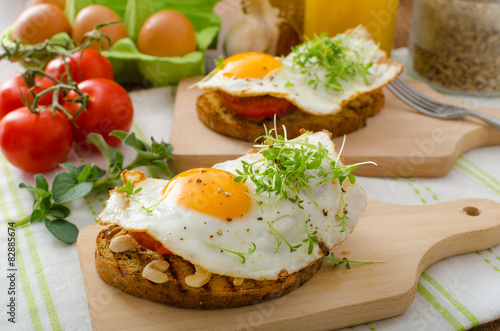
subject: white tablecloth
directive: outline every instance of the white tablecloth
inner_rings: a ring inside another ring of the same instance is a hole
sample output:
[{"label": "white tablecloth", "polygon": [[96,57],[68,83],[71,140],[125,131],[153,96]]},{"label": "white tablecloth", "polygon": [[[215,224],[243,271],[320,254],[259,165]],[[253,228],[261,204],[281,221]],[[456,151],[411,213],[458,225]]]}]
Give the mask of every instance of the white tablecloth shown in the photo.
[{"label": "white tablecloth", "polygon": [[[0,315],[0,330],[91,330],[91,324],[84,287],[75,245],[68,246],[59,242],[39,223],[16,229],[16,251],[15,272],[8,271],[7,221],[27,215],[31,211],[32,199],[28,192],[17,187],[20,182],[33,185],[33,178],[12,166],[0,155],[0,213],[5,225],[0,234],[0,305],[3,311]],[[500,245],[487,250],[449,258],[436,263],[430,267],[422,274],[414,301],[405,313],[393,318],[352,327],[350,330],[460,330],[500,318]],[[366,191],[370,199],[399,204],[417,205],[434,204],[452,200],[470,198],[484,198],[500,202],[500,145],[472,150],[459,157],[450,173],[442,178],[376,178],[358,177],[358,181]],[[153,136],[158,140],[169,141],[174,95],[169,87],[131,92],[135,108],[135,120],[134,129],[141,138]],[[106,196],[84,198],[71,203],[72,214],[69,219],[81,229],[93,224],[96,216],[102,209]],[[95,156],[80,156],[72,153],[70,160],[76,164],[95,162],[102,165],[102,160]],[[500,99],[469,99],[480,105],[500,107]],[[9,299],[15,297],[15,324],[8,321]],[[11,284],[9,273],[14,273],[15,296],[7,293]],[[392,56],[405,60],[407,52],[403,49],[395,52]],[[53,174],[46,174],[51,179]]]}]

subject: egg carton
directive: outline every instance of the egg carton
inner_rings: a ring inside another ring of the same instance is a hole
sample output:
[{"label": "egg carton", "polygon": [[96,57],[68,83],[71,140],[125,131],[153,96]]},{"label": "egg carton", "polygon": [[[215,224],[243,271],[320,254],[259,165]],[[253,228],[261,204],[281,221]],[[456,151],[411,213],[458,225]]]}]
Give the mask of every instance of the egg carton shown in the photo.
[{"label": "egg carton", "polygon": [[[205,74],[205,57],[207,49],[212,49],[216,47],[221,23],[221,17],[213,13],[212,8],[219,0],[130,0],[126,1],[116,0],[67,0],[65,13],[72,24],[79,8],[93,4],[105,5],[115,11],[122,19],[130,36],[119,40],[108,50],[102,51],[102,54],[108,58],[113,68],[116,82],[123,84],[138,84],[148,86],[157,86],[176,85],[182,78]],[[182,13],[190,20],[194,27],[196,36],[197,50],[183,56],[171,57],[161,57],[144,54],[139,51],[135,41],[141,26],[148,17],[154,13],[165,9],[173,9]],[[0,42],[7,46],[12,46],[13,42],[10,37],[14,25],[10,25],[0,36]],[[66,33],[60,33],[53,36],[50,40],[59,41],[68,41],[72,38]]]}]

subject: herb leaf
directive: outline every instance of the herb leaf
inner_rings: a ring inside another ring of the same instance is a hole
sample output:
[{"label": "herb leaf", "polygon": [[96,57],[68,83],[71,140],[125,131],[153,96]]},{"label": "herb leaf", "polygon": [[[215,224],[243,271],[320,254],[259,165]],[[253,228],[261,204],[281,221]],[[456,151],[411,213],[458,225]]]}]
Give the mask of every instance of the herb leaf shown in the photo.
[{"label": "herb leaf", "polygon": [[[132,147],[138,152],[135,160],[127,167],[123,166],[124,156],[122,152],[107,145],[102,136],[91,132],[87,137],[87,141],[95,145],[103,155],[108,163],[107,169],[103,170],[92,164],[84,165],[78,167],[69,163],[60,164],[67,171],[56,174],[52,182],[51,190],[45,177],[40,174],[35,175],[36,188],[23,183],[19,184],[20,188],[27,189],[33,197],[34,203],[32,213],[14,222],[16,227],[31,223],[43,222],[49,231],[58,239],[68,244],[75,243],[78,232],[78,228],[64,219],[70,216],[70,209],[62,204],[81,198],[89,194],[123,185],[120,175],[125,168],[131,170],[136,167],[143,166],[153,167],[162,171],[167,177],[172,174],[166,162],[171,156],[172,149],[171,145],[163,142],[158,143],[153,140],[151,146],[137,139],[133,133],[129,134],[122,132],[114,132],[114,135],[125,141],[124,145]],[[132,195],[141,191],[141,187],[134,191],[132,184],[127,182],[125,189],[132,188],[131,192],[126,194]],[[152,208],[161,202],[162,198],[147,209],[144,205],[143,207],[148,213],[152,212]]]},{"label": "herb leaf", "polygon": [[44,223],[46,227],[57,239],[66,244],[70,245],[76,242],[77,237],[79,232],[77,227],[73,224],[67,221],[62,219],[58,219],[50,220],[48,218],[44,218]]},{"label": "herb leaf", "polygon": [[341,259],[336,257],[334,253],[332,251],[330,255],[331,256],[326,257],[325,261],[331,264],[335,267],[345,263],[347,269],[350,270],[350,263],[370,264],[371,263],[382,263],[385,261],[369,260],[350,260],[345,257]]}]

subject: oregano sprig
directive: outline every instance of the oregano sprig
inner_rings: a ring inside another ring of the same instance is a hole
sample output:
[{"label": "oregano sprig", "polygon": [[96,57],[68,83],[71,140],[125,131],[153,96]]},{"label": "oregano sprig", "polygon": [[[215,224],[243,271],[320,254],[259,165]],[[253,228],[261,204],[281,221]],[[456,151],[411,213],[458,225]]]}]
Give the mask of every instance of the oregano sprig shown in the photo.
[{"label": "oregano sprig", "polygon": [[[129,164],[124,166],[124,156],[122,152],[107,145],[103,137],[94,133],[88,134],[87,142],[94,144],[107,160],[107,168],[104,170],[92,164],[88,164],[78,167],[69,163],[64,163],[60,166],[65,170],[55,175],[50,188],[45,177],[41,174],[35,174],[35,186],[31,186],[21,183],[19,187],[27,190],[32,194],[34,202],[31,214],[15,221],[15,226],[21,226],[31,223],[43,222],[49,231],[58,239],[67,244],[75,243],[78,233],[78,228],[65,219],[70,215],[70,209],[62,204],[84,197],[91,193],[98,193],[124,184],[120,176],[124,169],[130,170],[142,166],[154,168],[159,177],[171,178],[172,174],[166,162],[171,156],[172,146],[164,142],[156,142],[153,138],[150,145],[136,138],[134,133],[129,134],[120,131],[116,131],[111,134],[123,140],[124,146],[132,148],[136,151],[136,158]],[[129,196],[140,192],[140,188],[134,190],[128,182],[123,189]],[[144,209],[151,210],[151,206]]]}]

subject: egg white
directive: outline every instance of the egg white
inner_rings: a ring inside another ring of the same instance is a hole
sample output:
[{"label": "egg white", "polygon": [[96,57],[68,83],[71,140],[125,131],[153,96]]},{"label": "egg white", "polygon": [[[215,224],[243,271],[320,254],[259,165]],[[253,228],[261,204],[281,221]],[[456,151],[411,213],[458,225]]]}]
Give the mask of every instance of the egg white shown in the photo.
[{"label": "egg white", "polygon": [[[309,84],[311,76],[300,73],[298,69],[294,68],[293,58],[296,54],[292,52],[284,58],[278,58],[284,65],[261,78],[250,78],[240,79],[234,76],[228,76],[223,69],[196,84],[200,88],[206,90],[216,89],[237,97],[246,97],[264,95],[269,95],[286,99],[305,112],[316,115],[332,115],[341,110],[343,105],[362,94],[378,89],[386,85],[401,73],[403,67],[401,63],[387,59],[386,53],[379,49],[373,38],[364,28],[360,26],[345,33],[347,40],[347,48],[355,51],[361,58],[362,64],[374,63],[368,70],[370,74],[366,81],[361,77],[355,80],[339,80],[343,90],[337,92],[320,83],[315,87]],[[321,77],[327,74],[326,70],[319,69],[313,73]]]},{"label": "egg white", "polygon": [[[112,191],[106,207],[98,218],[102,224],[117,224],[127,230],[146,231],[172,252],[195,264],[213,273],[236,277],[256,279],[276,279],[282,270],[292,273],[305,267],[325,254],[316,241],[312,254],[308,254],[308,243],[302,243],[305,238],[305,219],[311,231],[317,230],[317,237],[324,247],[330,250],[345,239],[356,224],[366,204],[366,194],[358,184],[351,184],[346,180],[343,185],[344,197],[348,210],[347,228],[345,232],[340,232],[340,223],[334,216],[342,213],[341,188],[337,183],[330,182],[313,188],[317,205],[306,195],[302,193],[304,209],[300,209],[296,204],[284,199],[277,200],[274,195],[267,201],[267,194],[255,194],[256,186],[250,180],[246,184],[253,199],[249,210],[243,217],[234,219],[230,222],[223,221],[218,218],[182,207],[167,198],[156,205],[151,213],[146,212],[142,206],[150,207],[161,199],[162,191],[168,181],[148,178],[134,184],[134,189],[143,188],[136,196],[140,203],[125,197],[125,194]],[[217,164],[213,167],[236,174],[236,169],[242,169],[242,161],[251,162],[260,159],[260,154],[251,153],[234,160]],[[327,133],[319,132],[309,136],[309,142],[314,144],[321,143],[333,157],[337,157],[333,143]],[[292,245],[303,245],[292,253],[284,241],[276,253],[277,239],[268,222]],[[216,245],[236,252],[247,253],[255,245],[255,252],[245,256],[246,262],[242,264],[242,259],[235,254],[213,247]],[[260,207],[258,201],[266,201]]]}]

